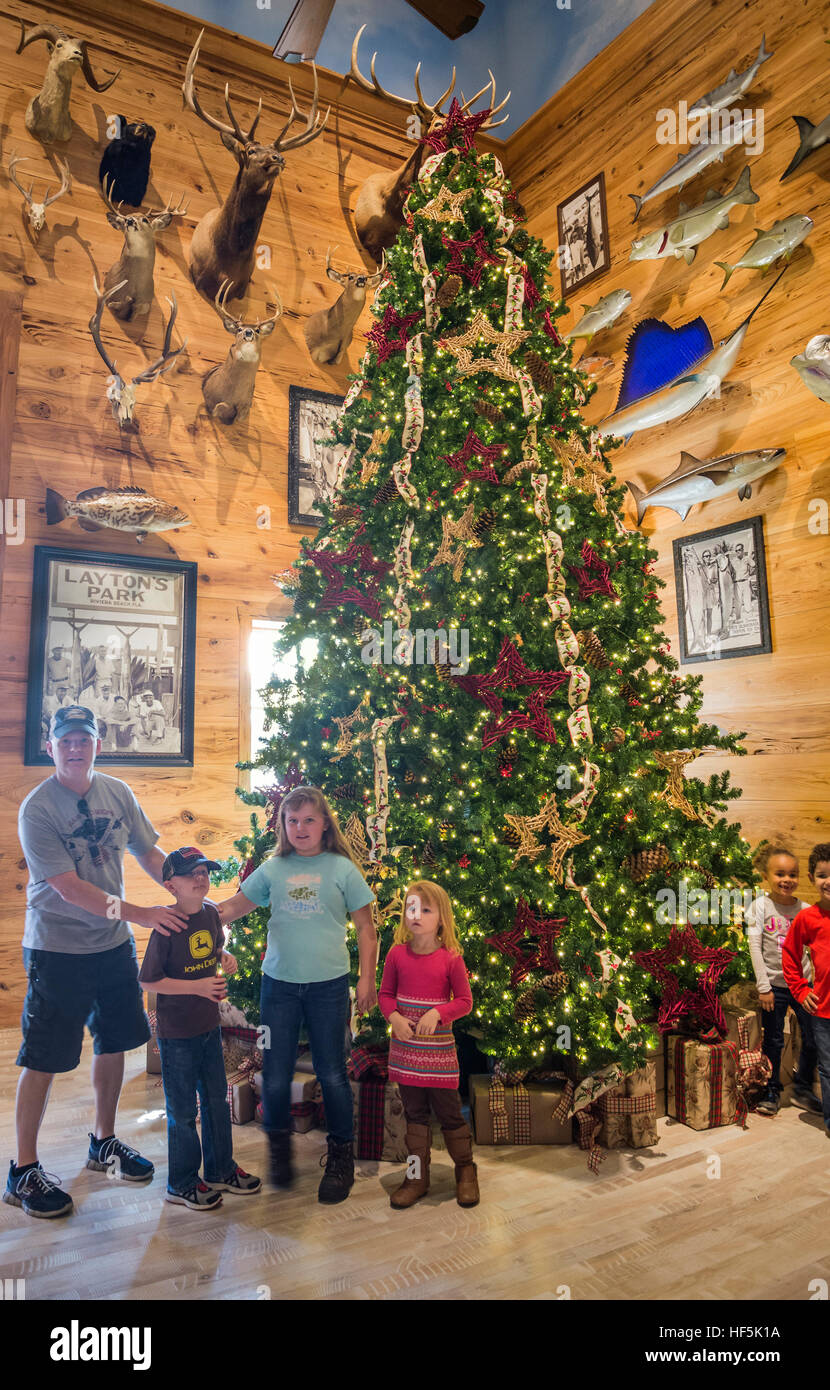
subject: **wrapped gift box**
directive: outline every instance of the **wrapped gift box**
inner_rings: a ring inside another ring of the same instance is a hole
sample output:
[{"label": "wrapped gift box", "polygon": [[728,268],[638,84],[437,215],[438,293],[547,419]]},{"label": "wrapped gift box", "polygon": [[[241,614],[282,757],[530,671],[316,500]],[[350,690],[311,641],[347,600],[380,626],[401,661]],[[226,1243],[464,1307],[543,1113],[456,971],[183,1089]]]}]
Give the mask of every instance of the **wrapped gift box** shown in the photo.
[{"label": "wrapped gift box", "polygon": [[740,1040],[739,1036],[738,1023],[740,1019],[746,1019],[747,1029],[746,1035],[750,1049],[762,1050],[763,1034],[761,1018],[761,1011],[759,1007],[748,1007],[724,1006],[723,1012],[727,1025],[727,1039],[738,1046]]},{"label": "wrapped gift box", "polygon": [[531,1082],[509,1085],[487,1075],[474,1075],[469,1078],[471,1120],[477,1145],[506,1144],[570,1144],[572,1140],[572,1123],[570,1118],[563,1120],[554,1119],[553,1114],[562,1101],[565,1083],[556,1081]]},{"label": "wrapped gift box", "polygon": [[355,1158],[398,1163],[407,1161],[408,1153],[406,1138],[406,1120],[398,1084],[367,1077],[361,1080],[351,1080],[354,1110]]},{"label": "wrapped gift box", "polygon": [[701,1130],[733,1123],[739,1118],[739,1095],[737,1079],[737,1063],[731,1044],[702,1042],[681,1034],[668,1034],[667,1041],[666,1080],[667,1114],[694,1129]]},{"label": "wrapped gift box", "polygon": [[[603,1124],[597,1136],[598,1142],[609,1148],[633,1147],[638,1148],[651,1146],[658,1142],[657,1126],[658,1058],[627,1075],[620,1084],[602,1093],[596,1102]],[[661,1055],[659,1062],[663,1071],[663,1059]]]},{"label": "wrapped gift box", "polygon": [[248,1123],[254,1119],[256,1107],[256,1099],[251,1080],[250,1073],[246,1071],[237,1071],[227,1076],[228,1094],[228,1100],[231,1111],[232,1123],[240,1125]]}]

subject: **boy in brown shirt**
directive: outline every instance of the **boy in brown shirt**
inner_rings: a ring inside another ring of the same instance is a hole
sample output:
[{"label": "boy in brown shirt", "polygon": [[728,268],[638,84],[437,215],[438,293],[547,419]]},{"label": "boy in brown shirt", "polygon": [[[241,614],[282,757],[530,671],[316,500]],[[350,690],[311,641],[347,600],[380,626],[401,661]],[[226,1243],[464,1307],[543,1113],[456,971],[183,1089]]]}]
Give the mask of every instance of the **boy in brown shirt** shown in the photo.
[{"label": "boy in brown shirt", "polygon": [[[219,1021],[219,1001],[226,996],[225,980],[216,974],[219,965],[227,975],[236,971],[236,959],[224,950],[224,932],[215,906],[203,902],[210,886],[209,870],[221,867],[216,862],[207,860],[196,847],[183,847],[166,856],[162,872],[163,882],[175,897],[178,908],[189,918],[186,929],[168,937],[154,931],[148,944],[138,980],[157,993],[157,1026],[168,1127],[168,1179],[166,1200],[198,1210],[221,1206],[224,1191],[246,1196],[261,1190],[261,1180],[243,1171],[233,1161],[231,1124]],[[197,1091],[201,1107],[202,1144],[196,1126]],[[198,1175],[204,1150],[204,1181]]]}]

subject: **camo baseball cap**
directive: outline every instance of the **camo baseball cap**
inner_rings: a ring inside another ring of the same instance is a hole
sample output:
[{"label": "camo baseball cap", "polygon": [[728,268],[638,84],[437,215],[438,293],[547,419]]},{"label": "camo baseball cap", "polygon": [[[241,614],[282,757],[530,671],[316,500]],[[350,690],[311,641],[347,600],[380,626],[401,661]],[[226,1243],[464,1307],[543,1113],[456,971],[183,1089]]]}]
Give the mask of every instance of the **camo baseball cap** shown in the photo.
[{"label": "camo baseball cap", "polygon": [[197,868],[204,866],[209,870],[217,870],[221,867],[218,862],[207,859],[198,848],[190,846],[178,848],[166,856],[163,866],[162,873],[163,882],[176,875],[188,876]]},{"label": "camo baseball cap", "polygon": [[76,705],[57,708],[50,722],[49,739],[54,742],[74,732],[88,732],[95,740],[100,737],[96,715],[88,708]]}]

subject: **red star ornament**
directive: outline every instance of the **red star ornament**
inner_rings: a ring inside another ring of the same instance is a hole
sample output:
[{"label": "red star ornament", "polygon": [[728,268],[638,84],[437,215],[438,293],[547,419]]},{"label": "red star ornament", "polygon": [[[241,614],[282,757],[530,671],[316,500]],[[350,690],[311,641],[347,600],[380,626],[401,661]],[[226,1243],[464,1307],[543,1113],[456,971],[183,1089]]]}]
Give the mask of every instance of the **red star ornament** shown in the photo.
[{"label": "red star ornament", "polygon": [[[487,675],[467,675],[453,678],[458,685],[486,705],[498,717],[485,726],[482,736],[482,748],[486,749],[509,733],[522,729],[534,732],[541,741],[556,742],[556,733],[544,707],[545,700],[555,693],[569,678],[566,671],[547,672],[530,670],[524,663],[517,648],[508,638],[504,638],[495,670]],[[531,686],[534,692],[525,697],[526,711],[516,710],[503,719],[503,700],[493,692],[499,689],[515,690],[517,686]]]},{"label": "red star ornament", "polygon": [[[510,977],[511,987],[515,987],[534,969],[544,969],[547,973],[562,968],[553,944],[567,922],[567,918],[536,918],[525,898],[520,898],[512,927],[507,931],[485,938],[485,944],[490,945],[515,962]],[[531,945],[530,938],[537,938],[536,943]]]},{"label": "red star ornament", "polygon": [[[473,479],[483,479],[498,485],[500,480],[491,464],[502,457],[507,446],[499,444],[490,446],[485,445],[478,437],[474,429],[470,429],[462,448],[454,454],[441,456],[453,469],[461,473],[463,482]],[[474,456],[481,459],[485,466],[475,470],[468,470],[465,465]]]},{"label": "red star ornament", "polygon": [[491,107],[470,117],[465,117],[463,108],[456,98],[453,98],[444,124],[433,129],[420,141],[435,153],[444,153],[450,146],[452,136],[460,135],[460,143],[455,144],[455,148],[466,154],[472,149],[475,135],[485,122],[491,113]]},{"label": "red star ornament", "polygon": [[[380,606],[376,598],[381,579],[394,568],[390,563],[374,560],[369,544],[359,545],[355,538],[344,552],[336,552],[328,550],[306,551],[306,555],[329,583],[320,601],[320,609],[338,608],[347,602],[352,602],[377,621],[380,617]],[[347,576],[341,571],[350,566],[355,566],[353,580],[359,576],[372,576],[365,592],[354,583],[347,584]]]},{"label": "red star ornament", "polygon": [[[657,1021],[660,1032],[671,1031],[683,1018],[690,1017],[701,1027],[712,1026],[723,1037],[727,1030],[722,1008],[716,992],[716,985],[736,952],[728,947],[703,947],[691,925],[682,928],[672,927],[665,947],[635,952],[632,959],[662,986],[662,998]],[[681,992],[678,977],[669,967],[678,964],[684,955],[694,964],[702,964],[706,967],[698,977],[694,988],[687,988]]]},{"label": "red star ornament", "polygon": [[[384,311],[383,319],[375,325],[365,336],[370,343],[377,348],[377,359],[379,364],[385,362],[394,352],[405,350],[409,337],[409,329],[421,316],[421,310],[401,316],[391,305],[387,305]],[[398,336],[390,339],[389,333],[396,329]]]},{"label": "red star ornament", "polygon": [[568,566],[571,573],[578,581],[579,599],[586,600],[598,593],[613,598],[617,597],[617,592],[610,580],[610,566],[599,558],[589,541],[585,540],[582,545],[581,552],[583,568]]},{"label": "red star ornament", "polygon": [[[479,228],[471,237],[464,241],[454,240],[442,233],[442,242],[445,248],[452,252],[445,271],[446,275],[456,273],[465,277],[472,286],[478,288],[486,263],[499,264],[499,258],[489,250],[483,229]],[[472,264],[468,264],[462,257],[463,253],[472,249],[475,258]]]}]

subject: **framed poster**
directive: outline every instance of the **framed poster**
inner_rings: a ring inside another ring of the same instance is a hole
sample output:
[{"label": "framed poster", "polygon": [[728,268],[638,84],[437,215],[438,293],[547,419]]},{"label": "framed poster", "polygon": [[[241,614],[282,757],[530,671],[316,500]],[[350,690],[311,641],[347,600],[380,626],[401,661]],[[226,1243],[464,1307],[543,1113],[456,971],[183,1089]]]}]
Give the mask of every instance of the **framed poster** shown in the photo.
[{"label": "framed poster", "polygon": [[557,207],[560,274],[563,298],[586,285],[609,268],[610,258],[604,174],[602,171]]},{"label": "framed poster", "polygon": [[319,503],[330,498],[333,494],[339,466],[349,446],[334,442],[332,438],[334,424],[342,407],[344,398],[338,395],[290,385],[289,392],[289,422],[288,523],[318,526],[322,520]]},{"label": "framed poster", "polygon": [[762,517],[758,516],[673,541],[673,552],[680,641],[680,661],[685,664],[709,660],[733,658],[772,652]]},{"label": "framed poster", "polygon": [[193,734],[197,567],[196,563],[35,546],[24,764],[52,765],[46,750],[49,722],[59,705],[78,704],[94,710],[101,730],[102,747],[96,761],[140,766],[193,765]]}]

